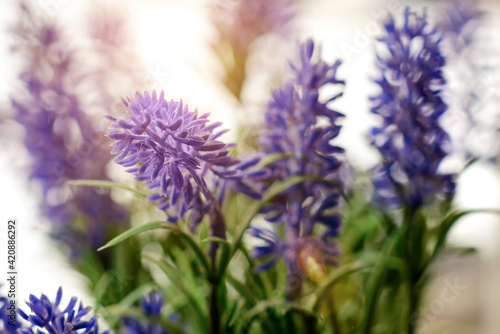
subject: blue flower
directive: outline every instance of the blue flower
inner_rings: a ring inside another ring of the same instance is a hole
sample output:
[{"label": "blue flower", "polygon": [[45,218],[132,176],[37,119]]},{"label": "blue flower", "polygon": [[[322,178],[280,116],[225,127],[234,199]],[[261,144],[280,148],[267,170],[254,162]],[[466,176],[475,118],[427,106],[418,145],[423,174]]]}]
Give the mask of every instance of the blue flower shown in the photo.
[{"label": "blue flower", "polygon": [[217,200],[216,192],[220,190],[218,198],[221,202],[227,187],[259,199],[263,187],[252,181],[265,176],[265,172],[250,170],[260,159],[256,158],[249,158],[242,161],[228,154],[235,144],[226,144],[218,139],[228,130],[215,131],[222,123],[209,123],[209,114],[198,115],[197,111],[192,111],[181,101],[165,101],[163,90],[158,97],[155,91],[151,95],[146,92],[142,95],[137,93],[134,100],[123,101],[132,114],[125,120],[107,116],[112,122],[108,136],[114,140],[112,154],[119,154],[115,161],[125,167],[130,167],[127,171],[133,174],[137,180],[145,182],[148,188],[158,192],[149,198],[153,201],[157,201],[159,209],[169,213],[169,221],[174,222],[182,218],[190,211],[190,225],[193,230],[209,212],[220,204]]},{"label": "blue flower", "polygon": [[[319,98],[319,90],[328,85],[344,85],[344,81],[337,79],[337,70],[341,61],[329,64],[320,59],[312,39],[300,45],[299,54],[299,63],[290,63],[294,77],[280,88],[272,92],[272,97],[265,115],[266,127],[261,138],[262,149],[266,155],[281,155],[285,157],[269,165],[271,175],[268,181],[284,181],[294,176],[305,175],[313,175],[340,184],[339,171],[343,149],[330,143],[339,135],[341,127],[337,121],[344,116],[329,107],[329,103],[340,97],[343,93],[339,93],[324,101]],[[251,233],[264,241],[265,245],[254,249],[254,257],[259,258],[271,255],[271,260],[258,269],[266,269],[275,262],[272,256],[284,257],[290,277],[299,277],[295,291],[288,291],[292,299],[300,290],[301,275],[311,274],[306,267],[301,264],[303,255],[304,250],[313,248],[321,256],[307,257],[306,262],[319,260],[318,265],[322,271],[325,263],[334,264],[334,257],[339,254],[332,237],[338,236],[341,218],[335,211],[340,195],[336,188],[321,182],[305,182],[291,187],[275,199],[271,205],[264,209],[266,221],[283,225],[285,237],[281,240],[274,232],[253,228]]]},{"label": "blue flower", "polygon": [[375,81],[381,89],[380,94],[371,98],[373,105],[371,112],[381,117],[382,124],[372,129],[370,136],[371,142],[379,151],[383,161],[375,168],[374,183],[376,200],[385,205],[406,204],[415,209],[423,205],[428,197],[440,194],[451,195],[454,190],[453,175],[440,173],[438,169],[441,162],[447,155],[451,145],[449,136],[439,123],[439,119],[447,111],[447,106],[440,96],[445,83],[442,71],[445,61],[440,50],[440,37],[436,29],[430,30],[427,26],[426,14],[420,16],[407,9],[405,13],[405,21],[402,27],[397,27],[392,16],[385,24],[386,35],[379,40],[383,48],[377,55],[377,66],[382,76]]},{"label": "blue flower", "polygon": [[66,308],[62,312],[59,308],[62,296],[62,290],[60,287],[57,293],[56,299],[53,303],[43,294],[40,299],[31,294],[27,303],[31,310],[31,314],[27,314],[20,309],[18,311],[20,316],[32,324],[27,328],[20,329],[18,333],[25,334],[38,334],[46,332],[52,334],[111,334],[109,330],[103,332],[99,332],[97,321],[97,317],[93,317],[89,320],[83,320],[89,314],[91,307],[84,308],[82,304],[76,309],[77,298],[73,297]]}]

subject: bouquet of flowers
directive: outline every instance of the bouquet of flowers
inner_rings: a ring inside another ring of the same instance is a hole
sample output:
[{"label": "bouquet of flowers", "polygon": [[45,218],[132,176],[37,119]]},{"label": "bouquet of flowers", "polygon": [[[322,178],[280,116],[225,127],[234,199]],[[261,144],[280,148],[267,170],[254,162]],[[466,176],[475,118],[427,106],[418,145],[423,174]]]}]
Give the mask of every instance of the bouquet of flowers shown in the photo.
[{"label": "bouquet of flowers", "polygon": [[[484,16],[468,4],[455,3],[444,9],[442,20],[432,23],[425,12],[409,8],[386,16],[376,44],[376,93],[369,98],[374,125],[366,136],[380,160],[371,170],[358,170],[349,163],[338,137],[350,110],[336,110],[350,79],[342,75],[342,60],[325,60],[318,42],[303,37],[280,69],[286,74],[268,80],[281,82],[276,89],[265,88],[271,98],[261,108],[262,122],[237,125],[237,143],[227,142],[223,124],[164,91],[147,87],[116,103],[123,91],[140,80],[133,50],[127,49],[126,17],[110,9],[94,14],[88,48],[73,47],[55,20],[26,28],[25,21],[34,22],[32,6],[19,0],[19,23],[12,31],[17,37],[11,50],[25,59],[19,79],[24,89],[11,95],[12,119],[26,129],[23,143],[32,158],[29,168],[30,180],[39,186],[42,197],[40,210],[50,223],[52,238],[65,249],[74,268],[88,278],[89,288],[95,298],[94,308],[78,305],[74,297],[67,306],[61,305],[62,290],[37,297],[32,295],[11,322],[8,296],[0,297],[3,332],[29,334],[98,333],[416,333],[426,289],[433,276],[432,266],[447,247],[447,235],[458,219],[475,212],[498,212],[493,208],[466,210],[456,206],[453,200],[459,171],[443,172],[442,163],[453,151],[464,155],[464,169],[480,159],[496,163],[495,155],[482,155],[452,139],[442,122],[447,114],[455,112],[447,101],[460,93],[447,86],[446,62],[464,61],[475,71],[483,70],[464,55],[474,46],[474,33]],[[252,75],[248,69],[255,53],[266,52],[263,38],[286,44],[293,34],[296,5],[292,0],[242,0],[212,5],[213,23],[219,37],[211,45],[224,73],[221,83],[242,111],[250,101],[246,89]],[[465,108],[471,120],[466,125],[477,130],[473,110],[481,98],[473,95]],[[117,61],[125,53],[130,61]],[[121,176],[121,168],[131,176]]]}]

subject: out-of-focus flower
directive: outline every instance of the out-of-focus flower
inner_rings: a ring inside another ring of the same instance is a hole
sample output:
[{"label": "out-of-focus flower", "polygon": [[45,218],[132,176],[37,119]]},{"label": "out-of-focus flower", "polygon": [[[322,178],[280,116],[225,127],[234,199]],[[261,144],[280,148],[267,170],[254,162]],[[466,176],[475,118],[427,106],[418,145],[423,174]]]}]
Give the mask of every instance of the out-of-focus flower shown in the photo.
[{"label": "out-of-focus flower", "polygon": [[[106,146],[106,139],[103,134],[98,132],[92,119],[83,111],[85,106],[77,92],[76,86],[80,76],[74,73],[76,65],[74,61],[77,50],[71,48],[59,29],[53,22],[46,22],[30,29],[26,29],[21,24],[15,31],[18,38],[14,49],[25,58],[24,69],[19,77],[24,87],[24,92],[12,96],[12,104],[15,120],[25,128],[24,144],[31,156],[30,177],[41,185],[43,198],[42,203],[42,211],[47,217],[52,225],[52,233],[55,238],[65,243],[72,249],[73,258],[80,257],[82,250],[90,247],[97,248],[104,243],[127,216],[126,211],[112,200],[108,191],[100,191],[90,188],[70,189],[64,182],[74,179],[109,179],[105,168],[110,159]],[[21,20],[33,20],[32,13],[29,7],[21,3]]]},{"label": "out-of-focus flower", "polygon": [[274,34],[285,36],[289,33],[289,23],[294,18],[293,4],[293,0],[275,0],[271,1],[263,0],[228,0],[230,1],[219,2],[214,12],[214,24],[219,34],[218,40],[212,46],[225,68],[225,74],[224,83],[237,99],[240,99],[242,90],[246,75],[246,63],[250,53],[252,43],[260,37],[269,34]]},{"label": "out-of-focus flower", "polygon": [[97,321],[97,317],[93,317],[89,320],[84,320],[91,310],[91,307],[85,307],[80,303],[80,307],[76,308],[77,298],[73,297],[66,308],[61,311],[59,307],[62,296],[62,288],[59,288],[55,302],[50,301],[43,293],[40,299],[31,294],[28,302],[26,302],[32,312],[29,315],[20,309],[18,311],[21,317],[30,322],[30,326],[19,330],[20,334],[38,334],[42,333],[59,334],[111,334],[110,330],[99,332]]},{"label": "out-of-focus flower", "polygon": [[473,42],[475,33],[480,23],[483,13],[479,11],[472,5],[470,1],[451,1],[446,3],[442,12],[440,23],[438,27],[445,39],[444,42],[457,53],[466,48]]},{"label": "out-of-focus flower", "polygon": [[[341,61],[329,64],[320,59],[320,55],[311,39],[300,45],[299,62],[290,66],[295,76],[279,89],[274,91],[265,116],[266,128],[261,138],[262,149],[267,155],[278,154],[286,157],[269,165],[272,174],[269,180],[282,181],[300,175],[314,175],[341,184],[339,177],[340,158],[343,152],[342,148],[332,145],[331,141],[338,136],[341,128],[337,121],[344,116],[327,105],[343,94],[339,93],[323,102],[319,97],[319,89],[329,85],[344,85],[344,81],[337,79],[337,71]],[[340,195],[338,189],[320,182],[305,182],[291,187],[265,209],[266,219],[270,222],[284,225],[285,234],[282,241],[274,232],[252,228],[251,233],[265,242],[266,246],[254,248],[254,258],[272,258],[259,269],[265,269],[275,262],[277,257],[283,257],[287,265],[289,277],[289,298],[295,298],[301,289],[301,276],[307,275],[317,278],[324,274],[324,264],[333,264],[338,251],[333,239],[338,234],[342,219],[335,211]]]},{"label": "out-of-focus flower", "polygon": [[396,26],[394,18],[390,17],[385,23],[386,35],[380,38],[380,43],[384,48],[379,51],[377,57],[377,66],[382,76],[375,81],[381,88],[380,94],[371,98],[373,105],[371,111],[382,119],[382,124],[372,129],[370,136],[371,142],[381,153],[382,161],[375,169],[374,183],[376,199],[384,204],[405,204],[415,209],[421,206],[429,197],[441,194],[451,195],[454,190],[453,175],[440,173],[438,169],[441,162],[446,156],[450,148],[450,138],[440,125],[439,120],[448,107],[440,96],[445,83],[442,71],[445,60],[440,51],[440,37],[436,29],[430,30],[427,25],[426,14],[421,16],[406,9],[404,19],[404,24],[400,27]]},{"label": "out-of-focus flower", "polygon": [[498,69],[495,65],[494,58],[498,56],[485,41],[484,35],[479,30],[483,28],[485,21],[485,13],[478,10],[472,1],[453,1],[444,6],[441,16],[445,21],[438,26],[443,36],[442,49],[447,61],[445,68],[445,74],[448,84],[443,93],[445,101],[449,104],[450,110],[446,115],[444,124],[452,126],[454,131],[450,132],[454,145],[454,155],[463,159],[468,162],[479,159],[483,161],[498,162],[498,155],[500,151],[500,143],[498,136],[500,132],[499,115],[496,105],[498,99],[496,78]]},{"label": "out-of-focus flower", "polygon": [[[144,314],[146,320],[141,320],[129,317],[122,318],[122,322],[124,326],[123,330],[119,333],[124,334],[148,334],[152,333],[157,334],[170,334],[171,332],[161,326],[159,322],[164,301],[161,293],[157,291],[152,291],[149,295],[142,298],[141,303],[141,310]],[[170,317],[170,321],[175,323],[179,321],[177,314],[175,314]]]},{"label": "out-of-focus flower", "polygon": [[224,190],[228,186],[251,197],[259,198],[263,187],[251,181],[266,175],[264,170],[246,171],[258,162],[259,158],[241,161],[228,154],[235,144],[226,144],[217,139],[228,130],[215,131],[222,123],[209,123],[209,114],[198,115],[197,111],[192,111],[181,101],[165,101],[163,90],[158,97],[155,91],[151,95],[146,92],[142,95],[137,93],[134,100],[123,101],[132,114],[125,120],[107,116],[112,122],[108,136],[114,140],[112,154],[120,154],[114,161],[125,167],[132,167],[126,171],[133,174],[137,180],[144,181],[148,188],[158,192],[149,199],[158,202],[158,207],[169,214],[169,221],[174,222],[191,212],[190,225],[193,230],[199,224],[205,215],[218,208],[217,192],[220,191],[218,199],[222,200]]}]

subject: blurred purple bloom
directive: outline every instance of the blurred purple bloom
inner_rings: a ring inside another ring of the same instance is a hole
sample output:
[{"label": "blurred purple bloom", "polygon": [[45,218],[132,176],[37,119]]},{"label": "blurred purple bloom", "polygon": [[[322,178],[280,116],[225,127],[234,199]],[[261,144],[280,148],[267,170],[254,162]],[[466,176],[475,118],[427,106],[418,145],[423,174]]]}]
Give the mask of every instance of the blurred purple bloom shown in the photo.
[{"label": "blurred purple bloom", "polygon": [[[74,179],[109,179],[104,169],[110,158],[106,148],[104,135],[98,132],[90,117],[83,111],[84,107],[81,96],[76,95],[74,70],[76,50],[71,49],[55,24],[47,22],[30,30],[21,25],[15,30],[18,39],[14,49],[26,58],[25,68],[19,77],[26,90],[12,98],[12,104],[17,122],[23,126],[26,132],[23,143],[31,155],[30,178],[37,181],[41,186],[43,198],[42,211],[48,218],[53,226],[52,233],[55,238],[64,242],[73,250],[73,256],[77,257],[82,250],[89,247],[97,248],[103,244],[126,217],[126,211],[112,200],[108,191],[98,191],[92,188],[68,188],[64,182]],[[21,4],[21,16],[23,20],[31,20],[33,15],[27,6]]]},{"label": "blurred purple bloom", "polygon": [[448,108],[442,99],[440,93],[446,83],[441,70],[446,62],[439,49],[441,39],[435,30],[428,30],[426,15],[419,16],[406,9],[404,26],[396,27],[393,16],[385,23],[386,35],[379,40],[385,48],[377,54],[377,66],[381,73],[381,77],[375,81],[381,88],[381,93],[371,99],[373,106],[371,111],[382,118],[382,125],[373,128],[370,135],[371,143],[380,151],[383,161],[375,169],[374,183],[376,200],[386,205],[403,203],[415,209],[421,206],[429,196],[440,194],[452,194],[454,190],[453,175],[438,173],[440,162],[447,156],[450,143],[449,136],[439,124],[439,119]]},{"label": "blurred purple bloom", "polygon": [[[167,211],[170,216],[168,220],[173,222],[184,217],[190,211],[190,225],[192,229],[212,210],[216,209],[222,200],[224,191],[227,185],[236,191],[258,199],[263,188],[251,181],[266,175],[262,171],[246,171],[260,160],[252,159],[241,162],[228,154],[235,144],[225,144],[217,139],[228,130],[215,131],[223,123],[209,123],[208,114],[198,115],[196,111],[192,111],[181,101],[165,101],[163,90],[158,97],[155,91],[150,95],[146,92],[142,95],[137,93],[134,100],[123,101],[132,114],[125,120],[107,116],[113,121],[108,136],[114,140],[112,154],[120,154],[114,161],[125,167],[132,167],[126,171],[133,174],[137,180],[144,181],[148,188],[158,192],[149,199],[158,202],[159,209]],[[217,202],[216,191],[222,189]]]},{"label": "blurred purple bloom", "polygon": [[445,4],[443,12],[441,14],[441,22],[438,27],[444,38],[446,43],[457,53],[467,47],[473,42],[475,33],[480,24],[483,13],[479,11],[472,5],[470,1],[451,1]]},{"label": "blurred purple bloom", "polygon": [[231,0],[219,5],[215,23],[221,33],[230,39],[232,45],[238,49],[246,49],[255,40],[259,37],[271,33],[282,34],[286,34],[290,21],[294,18],[293,4],[293,0],[275,0],[271,1],[263,0]]},{"label": "blurred purple bloom", "polygon": [[274,34],[284,37],[289,35],[290,22],[295,15],[293,8],[293,0],[228,0],[218,2],[215,6],[213,20],[218,33],[218,39],[212,46],[217,55],[220,59],[225,69],[224,84],[238,100],[240,98],[247,75],[247,60],[253,51],[252,44],[261,37]]},{"label": "blurred purple bloom", "polygon": [[[282,181],[298,175],[315,175],[340,184],[339,171],[343,149],[331,144],[331,140],[337,137],[341,128],[337,123],[342,114],[328,107],[329,103],[340,97],[342,93],[336,94],[324,102],[319,97],[319,89],[330,84],[343,86],[345,82],[336,78],[340,60],[331,65],[321,60],[319,52],[314,52],[315,46],[311,39],[300,45],[298,64],[290,64],[295,76],[279,89],[274,91],[265,116],[267,128],[261,138],[262,150],[268,155],[279,154],[285,157],[269,165],[272,174],[270,180]],[[312,246],[320,256],[314,256],[307,259],[332,264],[338,251],[332,238],[338,235],[341,222],[340,216],[335,211],[340,195],[338,190],[321,182],[304,182],[290,188],[273,201],[265,210],[267,221],[284,225],[285,237],[282,241],[272,232],[252,228],[251,233],[264,241],[267,246],[257,247],[254,251],[254,257],[261,258],[271,256],[271,260],[259,269],[265,269],[274,263],[273,256],[281,256],[285,259],[289,273],[289,279],[293,276],[300,276],[300,272],[309,274],[301,262],[302,251]],[[293,297],[300,289],[300,282],[294,291],[288,292]],[[320,232],[319,238],[314,236]]]},{"label": "blurred purple bloom", "polygon": [[455,130],[452,134],[455,151],[468,162],[480,159],[494,163],[498,161],[500,125],[498,121],[498,110],[495,106],[496,96],[493,79],[496,75],[497,67],[494,60],[496,55],[484,41],[488,40],[479,30],[485,23],[486,14],[478,10],[475,3],[471,1],[453,1],[445,5],[441,15],[444,21],[439,27],[443,35],[443,47],[447,61],[445,73],[449,82],[444,97],[450,104],[450,111],[447,118],[453,119]]},{"label": "blurred purple bloom", "polygon": [[93,317],[89,320],[84,320],[91,310],[91,307],[84,308],[82,304],[76,309],[77,298],[73,297],[67,307],[62,312],[59,308],[62,296],[62,290],[60,287],[57,293],[56,299],[53,303],[43,294],[40,299],[31,294],[28,302],[25,303],[30,307],[31,312],[29,315],[20,309],[18,311],[20,316],[32,324],[27,328],[20,329],[18,333],[23,334],[47,333],[54,334],[111,334],[110,330],[99,332],[97,321],[97,317]]}]

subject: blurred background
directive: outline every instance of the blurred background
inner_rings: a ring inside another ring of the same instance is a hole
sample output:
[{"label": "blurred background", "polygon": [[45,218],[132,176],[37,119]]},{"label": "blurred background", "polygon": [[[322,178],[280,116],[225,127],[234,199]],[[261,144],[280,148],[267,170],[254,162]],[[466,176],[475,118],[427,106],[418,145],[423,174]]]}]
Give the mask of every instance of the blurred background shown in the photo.
[{"label": "blurred background", "polygon": [[[381,22],[389,12],[401,16],[407,4],[419,11],[427,8],[431,23],[444,19],[445,1],[294,0],[292,17],[284,32],[262,36],[253,40],[247,53],[244,85],[223,81],[228,68],[224,62],[224,37],[217,27],[231,1],[190,0],[100,1],[68,0],[40,0],[31,3],[31,19],[22,23],[21,30],[49,23],[57,24],[64,35],[67,50],[79,50],[73,65],[82,73],[93,73],[93,79],[80,90],[87,89],[90,96],[101,94],[106,86],[107,102],[97,107],[90,103],[88,111],[95,116],[97,126],[104,132],[107,122],[100,115],[120,113],[120,98],[151,89],[164,90],[167,98],[180,99],[202,112],[208,112],[231,130],[226,139],[236,140],[238,124],[259,124],[272,88],[277,87],[285,79],[286,59],[292,57],[298,42],[310,36],[322,45],[323,58],[329,61],[339,58],[344,61],[339,74],[347,83],[343,98],[336,103],[336,109],[347,115],[339,141],[347,152],[347,159],[356,169],[367,170],[377,162],[377,154],[368,144],[366,134],[375,121],[370,114],[369,98],[377,89],[371,80],[375,75],[375,41],[382,28]],[[15,218],[19,221],[18,247],[19,251],[19,300],[26,300],[30,294],[55,293],[59,285],[64,287],[66,300],[77,294],[87,303],[92,303],[87,280],[72,269],[67,259],[68,248],[58,247],[49,236],[51,226],[39,210],[42,191],[29,181],[30,155],[22,143],[27,131],[15,121],[11,101],[23,88],[19,76],[25,65],[25,58],[15,50],[20,43],[18,1],[2,1],[0,7],[0,220]],[[472,50],[448,63],[446,73],[449,84],[450,113],[443,122],[457,144],[456,152],[441,166],[446,170],[459,171],[469,151],[485,158],[471,166],[458,180],[457,205],[468,207],[500,207],[499,137],[500,57],[500,3],[496,1],[477,1],[470,4],[484,15],[475,29]],[[489,215],[475,215],[461,221],[451,233],[450,243],[475,248],[476,252],[466,257],[447,255],[436,266],[436,277],[430,292],[421,327],[423,333],[445,333],[446,324],[453,323],[465,333],[498,333],[500,329],[500,246],[500,221]],[[453,302],[443,302],[443,291],[451,285],[461,285]],[[116,180],[127,182],[130,178],[118,168],[111,172]],[[463,110],[472,110],[477,123],[471,128],[470,114]],[[2,228],[0,233],[3,250],[6,240],[6,229]],[[94,50],[96,38],[102,38],[101,49]],[[453,94],[460,94],[465,99],[453,99]],[[105,85],[98,85],[99,80],[106,80]]]}]

